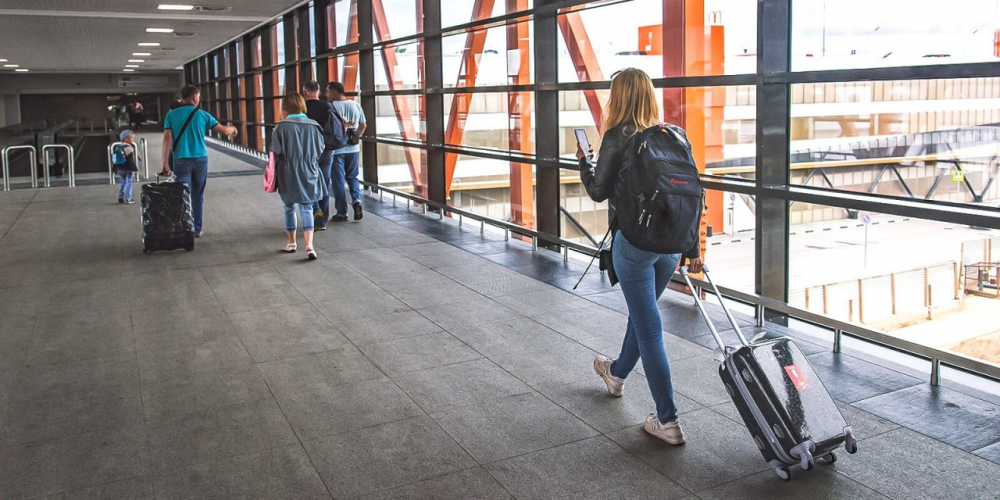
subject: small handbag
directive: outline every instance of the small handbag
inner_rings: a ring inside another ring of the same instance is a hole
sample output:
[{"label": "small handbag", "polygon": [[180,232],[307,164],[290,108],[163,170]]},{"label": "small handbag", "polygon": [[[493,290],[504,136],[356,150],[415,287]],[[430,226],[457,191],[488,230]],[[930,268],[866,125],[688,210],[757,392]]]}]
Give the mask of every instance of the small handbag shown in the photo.
[{"label": "small handbag", "polygon": [[276,170],[276,156],[272,151],[269,155],[269,159],[264,171],[263,182],[263,187],[265,192],[272,193],[276,192],[278,187],[277,185]]}]

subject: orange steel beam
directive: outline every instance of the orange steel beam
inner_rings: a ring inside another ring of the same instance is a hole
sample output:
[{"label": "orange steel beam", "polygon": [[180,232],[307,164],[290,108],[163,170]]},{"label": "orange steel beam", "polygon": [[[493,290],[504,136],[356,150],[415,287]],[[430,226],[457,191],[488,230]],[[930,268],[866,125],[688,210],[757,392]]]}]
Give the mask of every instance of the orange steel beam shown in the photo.
[{"label": "orange steel beam", "polygon": [[[487,30],[483,29],[468,32],[462,62],[459,71],[456,86],[473,87],[477,78],[480,58],[483,52],[486,38]],[[472,95],[456,93],[453,98],[445,131],[445,144],[454,145],[460,145],[463,139],[465,123],[471,106]],[[486,19],[491,15],[494,5],[494,0],[475,0],[472,15],[472,21]],[[453,153],[445,153],[445,168],[446,196],[450,196],[451,187],[457,162],[458,155]]]},{"label": "orange steel beam", "polygon": [[[346,91],[351,92],[356,91],[358,86],[359,58],[358,52],[353,52],[345,57],[344,72],[341,82],[345,87]],[[347,44],[358,43],[359,33],[357,10],[357,0],[351,0],[349,19],[349,27]]]},{"label": "orange steel beam", "polygon": [[[583,22],[577,10],[582,10],[584,6],[568,8],[568,13],[557,17],[559,26],[566,43],[569,55],[581,82],[592,81],[603,81],[604,77]],[[603,133],[603,110],[606,99],[604,92],[600,93],[594,90],[584,90],[584,95],[594,119],[598,134]]]},{"label": "orange steel beam", "polygon": [[[427,198],[427,178],[426,167],[422,162],[419,148],[403,148],[410,171],[415,194]],[[412,114],[407,96],[391,96],[394,110],[403,140],[417,140],[418,136],[412,120]],[[405,84],[397,78],[396,70],[398,63],[394,47],[389,46],[381,48],[382,58],[390,90],[402,90]],[[372,0],[372,14],[376,32],[379,38],[389,38],[389,29],[382,0]]]},{"label": "orange steel beam", "polygon": [[[532,165],[511,161],[510,168],[511,172],[510,179],[511,217],[513,223],[529,228],[535,228],[534,213],[534,189]],[[528,92],[512,92],[508,94],[509,136],[509,150],[529,153],[535,152],[532,130],[532,94]],[[508,67],[509,83],[513,85],[527,84],[531,82],[530,60],[531,50],[528,27],[527,23],[508,24],[506,31],[508,62],[517,64],[517,69]],[[528,9],[528,0],[506,0],[507,13],[511,13]],[[516,61],[512,61],[514,53],[518,55]]]}]

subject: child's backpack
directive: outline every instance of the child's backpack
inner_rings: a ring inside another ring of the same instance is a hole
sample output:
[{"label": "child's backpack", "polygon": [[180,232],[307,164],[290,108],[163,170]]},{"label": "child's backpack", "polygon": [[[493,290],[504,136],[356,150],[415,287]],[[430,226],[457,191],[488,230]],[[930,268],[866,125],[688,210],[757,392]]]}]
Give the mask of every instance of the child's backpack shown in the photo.
[{"label": "child's backpack", "polygon": [[127,156],[125,152],[125,146],[121,144],[115,145],[112,149],[112,158],[111,156],[112,164],[116,167],[124,165],[127,161]]},{"label": "child's backpack", "polygon": [[615,222],[629,243],[640,249],[661,254],[685,253],[698,244],[700,221],[704,204],[704,193],[687,138],[682,128],[669,124],[663,123],[640,132],[628,139],[624,146],[625,161],[615,188],[616,215]]}]

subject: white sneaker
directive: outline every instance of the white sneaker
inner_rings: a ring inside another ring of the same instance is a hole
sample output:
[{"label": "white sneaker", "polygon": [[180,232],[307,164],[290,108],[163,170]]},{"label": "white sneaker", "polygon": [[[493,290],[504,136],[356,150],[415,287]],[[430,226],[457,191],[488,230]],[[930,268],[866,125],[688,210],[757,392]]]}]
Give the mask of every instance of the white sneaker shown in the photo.
[{"label": "white sneaker", "polygon": [[678,420],[665,423],[661,423],[654,412],[646,417],[644,424],[644,431],[672,445],[680,445],[685,443],[685,437]]},{"label": "white sneaker", "polygon": [[605,381],[609,394],[615,397],[621,397],[623,393],[623,385],[625,380],[611,375],[611,367],[614,360],[612,360],[602,355],[598,355],[594,361],[594,368],[597,373]]}]

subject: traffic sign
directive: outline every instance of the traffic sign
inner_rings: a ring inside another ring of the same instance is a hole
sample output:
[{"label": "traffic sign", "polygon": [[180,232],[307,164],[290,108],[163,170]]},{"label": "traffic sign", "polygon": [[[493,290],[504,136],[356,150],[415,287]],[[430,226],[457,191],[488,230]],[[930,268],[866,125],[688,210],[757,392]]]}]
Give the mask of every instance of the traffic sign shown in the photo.
[{"label": "traffic sign", "polygon": [[955,182],[963,182],[964,180],[964,171],[960,170],[956,170],[952,171],[952,180]]},{"label": "traffic sign", "polygon": [[866,213],[867,214],[862,215],[861,219],[863,223],[864,224],[866,225],[870,224],[871,220],[871,219],[870,215]]}]

